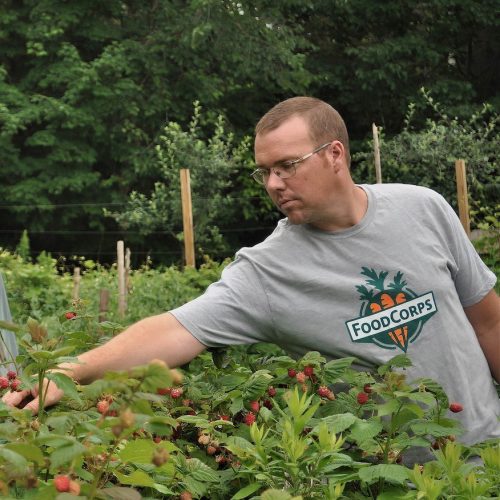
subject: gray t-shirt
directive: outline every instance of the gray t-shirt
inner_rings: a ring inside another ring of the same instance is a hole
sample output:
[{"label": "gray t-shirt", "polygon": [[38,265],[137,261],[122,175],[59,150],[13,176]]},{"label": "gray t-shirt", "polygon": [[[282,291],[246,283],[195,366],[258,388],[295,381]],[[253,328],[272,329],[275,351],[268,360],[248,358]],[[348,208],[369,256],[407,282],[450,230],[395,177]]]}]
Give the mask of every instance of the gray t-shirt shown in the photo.
[{"label": "gray t-shirt", "polygon": [[295,357],[310,351],[319,351],[327,358],[355,356],[363,368],[371,369],[387,361],[398,353],[407,352],[413,364],[407,372],[410,380],[420,377],[431,377],[443,386],[451,400],[462,403],[465,409],[457,415],[466,430],[462,440],[469,444],[500,436],[500,404],[485,357],[463,309],[480,301],[494,286],[497,277],[483,263],[468,239],[454,211],[440,195],[427,188],[395,184],[361,185],[368,197],[368,209],[360,223],[345,230],[333,232],[320,231],[308,225],[292,225],[284,218],[268,238],[254,247],[240,249],[234,261],[224,270],[220,281],[211,285],[202,296],[170,312],[201,342],[210,347],[259,342],[276,343]]}]

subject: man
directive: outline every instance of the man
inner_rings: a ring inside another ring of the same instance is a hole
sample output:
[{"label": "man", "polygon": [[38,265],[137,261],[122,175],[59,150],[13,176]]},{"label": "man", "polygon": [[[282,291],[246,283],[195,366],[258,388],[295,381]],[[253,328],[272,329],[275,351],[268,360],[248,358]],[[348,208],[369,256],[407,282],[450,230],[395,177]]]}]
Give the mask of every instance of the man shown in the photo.
[{"label": "man", "polygon": [[[394,185],[358,186],[351,179],[348,135],[342,118],[332,107],[316,98],[296,97],[278,104],[261,119],[256,128],[255,157],[258,169],[252,174],[284,215],[273,234],[256,247],[240,249],[234,262],[224,270],[221,280],[208,288],[204,295],[175,310],[140,321],[107,343],[78,357],[81,363],[63,366],[74,379],[84,384],[102,376],[107,370],[124,370],[160,357],[172,368],[186,363],[208,347],[264,341],[278,344],[296,356],[315,349],[327,357],[355,356],[363,368],[373,368],[401,352],[407,352],[414,365],[408,372],[410,379],[420,376],[430,377],[442,384],[452,400],[462,403],[465,410],[459,414],[466,430],[463,440],[469,444],[500,435],[497,423],[500,405],[490,372],[500,381],[499,339],[500,335],[500,300],[493,290],[496,278],[479,259],[451,207],[434,191],[413,186]],[[51,405],[61,398],[63,392],[51,383],[46,402]],[[26,396],[26,392],[6,394],[6,402],[16,405]],[[37,398],[26,406],[37,411]]]}]

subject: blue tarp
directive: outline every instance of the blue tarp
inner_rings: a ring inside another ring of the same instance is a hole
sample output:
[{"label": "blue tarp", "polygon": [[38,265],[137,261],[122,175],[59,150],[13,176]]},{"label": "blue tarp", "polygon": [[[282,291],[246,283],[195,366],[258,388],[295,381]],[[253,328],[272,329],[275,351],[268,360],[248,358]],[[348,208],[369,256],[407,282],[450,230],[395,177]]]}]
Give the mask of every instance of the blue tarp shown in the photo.
[{"label": "blue tarp", "polygon": [[[0,362],[10,361],[16,358],[18,354],[18,347],[16,338],[13,332],[6,330],[0,329],[1,338],[0,345]],[[4,283],[1,273],[0,275],[0,320],[7,321],[13,321],[11,316]],[[0,375],[5,375],[8,370],[15,370],[15,366],[11,363],[10,363],[0,365]]]}]

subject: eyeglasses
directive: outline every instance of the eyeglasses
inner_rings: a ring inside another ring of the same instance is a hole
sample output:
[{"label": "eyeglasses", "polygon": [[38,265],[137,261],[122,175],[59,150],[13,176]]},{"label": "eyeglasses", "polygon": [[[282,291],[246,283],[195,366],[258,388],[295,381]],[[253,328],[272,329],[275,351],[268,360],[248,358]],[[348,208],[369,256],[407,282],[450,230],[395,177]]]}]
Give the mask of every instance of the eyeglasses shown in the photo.
[{"label": "eyeglasses", "polygon": [[268,169],[264,168],[258,168],[250,174],[256,182],[263,185],[267,184],[271,171],[278,177],[281,179],[286,179],[295,175],[297,167],[301,163],[330,145],[332,143],[328,142],[318,147],[311,152],[297,159],[285,161],[281,162],[277,165]]}]

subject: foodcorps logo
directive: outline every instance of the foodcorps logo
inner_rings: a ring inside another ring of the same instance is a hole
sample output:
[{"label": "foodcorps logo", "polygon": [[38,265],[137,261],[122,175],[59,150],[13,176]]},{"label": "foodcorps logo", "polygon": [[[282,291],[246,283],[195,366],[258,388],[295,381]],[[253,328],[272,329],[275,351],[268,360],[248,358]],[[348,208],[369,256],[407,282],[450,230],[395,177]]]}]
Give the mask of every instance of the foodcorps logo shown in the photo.
[{"label": "foodcorps logo", "polygon": [[419,295],[407,288],[402,272],[397,272],[392,282],[385,286],[385,281],[388,275],[387,271],[377,272],[373,269],[364,267],[361,274],[367,277],[366,284],[356,286],[362,301],[359,317],[346,322],[346,326],[353,342],[365,342],[373,343],[387,349],[394,349],[399,348],[406,352],[409,344],[413,342],[421,332],[423,325],[437,310],[433,293],[429,292]]}]

